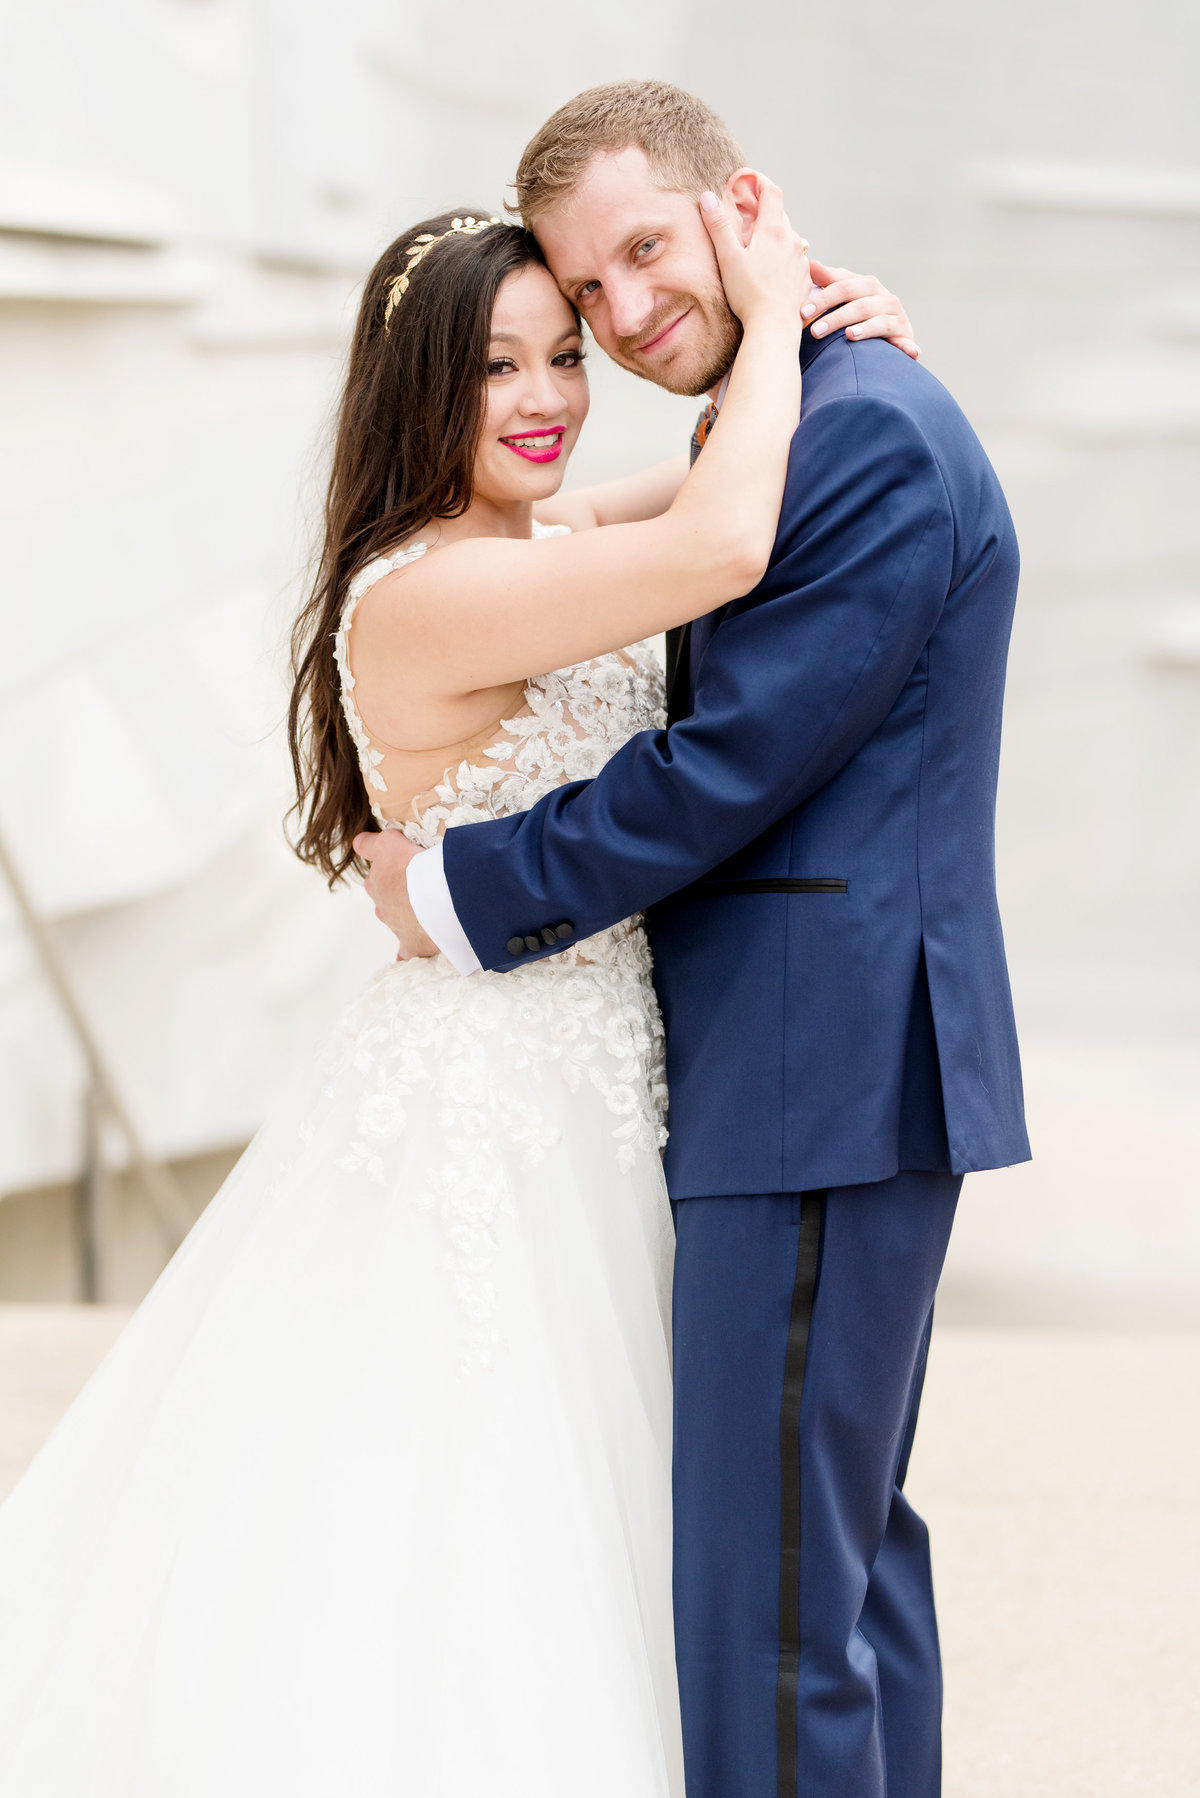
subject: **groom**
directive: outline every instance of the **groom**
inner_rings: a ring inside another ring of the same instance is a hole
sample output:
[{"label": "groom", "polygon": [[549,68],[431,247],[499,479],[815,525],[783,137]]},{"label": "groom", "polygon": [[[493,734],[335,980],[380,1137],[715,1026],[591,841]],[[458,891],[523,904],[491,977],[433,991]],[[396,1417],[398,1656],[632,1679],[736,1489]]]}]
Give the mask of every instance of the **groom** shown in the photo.
[{"label": "groom", "polygon": [[[367,839],[376,905],[409,954],[443,949],[460,969],[510,969],[648,908],[668,1043],[671,1131],[666,1170],[675,1211],[676,1629],[689,1798],[933,1798],[940,1788],[940,1665],[926,1529],[903,1495],[937,1286],[963,1174],[1027,1159],[1017,1048],[994,885],[993,824],[1003,685],[1018,566],[1013,527],[995,475],[960,410],[929,373],[885,343],[808,332],[803,342],[804,395],[771,567],[754,591],[690,626],[673,646],[669,731],[636,736],[593,781],[560,788],[526,815],[457,829],[411,865],[400,833]],[[695,198],[707,189],[722,195],[729,228],[753,229],[758,183],[722,123],[699,101],[662,83],[628,82],[578,95],[544,126],[524,153],[517,199],[563,289],[614,361],[676,392],[717,394],[738,340]]]}]

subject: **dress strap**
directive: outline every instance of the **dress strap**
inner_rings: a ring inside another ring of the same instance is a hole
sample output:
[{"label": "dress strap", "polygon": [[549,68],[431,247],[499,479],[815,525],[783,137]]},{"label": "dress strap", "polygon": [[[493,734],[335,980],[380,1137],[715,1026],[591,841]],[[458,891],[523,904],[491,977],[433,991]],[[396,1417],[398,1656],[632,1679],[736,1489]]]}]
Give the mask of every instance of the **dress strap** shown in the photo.
[{"label": "dress strap", "polygon": [[[380,792],[389,790],[379,768],[384,758],[383,752],[375,748],[364,726],[353,695],[355,684],[349,661],[349,634],[358,603],[385,575],[420,558],[429,546],[420,540],[393,552],[376,557],[362,568],[350,582],[334,640],[334,654],[339,676],[341,702],[346,722],[356,749],[362,776],[369,789]],[[371,809],[380,824],[387,823],[372,800]]]},{"label": "dress strap", "polygon": [[422,540],[410,544],[400,549],[376,557],[364,566],[350,581],[347,592],[347,605],[355,603],[361,598],[388,573],[417,559],[427,552],[428,544]]}]

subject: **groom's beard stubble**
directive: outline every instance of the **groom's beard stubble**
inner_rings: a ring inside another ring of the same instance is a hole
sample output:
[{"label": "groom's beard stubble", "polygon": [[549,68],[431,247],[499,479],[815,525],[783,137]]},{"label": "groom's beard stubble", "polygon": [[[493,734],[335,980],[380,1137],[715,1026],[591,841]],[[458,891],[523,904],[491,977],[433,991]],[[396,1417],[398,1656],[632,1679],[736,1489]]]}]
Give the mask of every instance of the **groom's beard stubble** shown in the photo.
[{"label": "groom's beard stubble", "polygon": [[[742,339],[742,325],[729,307],[722,289],[716,288],[703,295],[677,294],[657,309],[635,337],[616,337],[614,359],[629,371],[673,393],[696,398],[718,385],[730,367]],[[690,307],[698,312],[704,327],[703,339],[693,355],[666,358],[659,368],[638,357],[639,346],[649,342]]]}]

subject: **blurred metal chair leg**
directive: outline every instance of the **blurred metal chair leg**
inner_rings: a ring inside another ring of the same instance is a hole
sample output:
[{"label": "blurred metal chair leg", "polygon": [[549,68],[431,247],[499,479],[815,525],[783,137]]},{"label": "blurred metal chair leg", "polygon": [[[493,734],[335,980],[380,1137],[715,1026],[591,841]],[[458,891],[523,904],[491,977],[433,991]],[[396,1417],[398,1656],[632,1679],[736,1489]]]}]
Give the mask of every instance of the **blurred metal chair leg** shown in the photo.
[{"label": "blurred metal chair leg", "polygon": [[193,1212],[172,1170],[147,1153],[85,1014],[51,928],[36,909],[9,848],[0,833],[0,867],[40,961],[44,975],[57,996],[85,1058],[89,1072],[84,1121],[84,1156],[78,1209],[79,1251],[83,1294],[88,1303],[97,1301],[101,1281],[103,1192],[106,1178],[104,1137],[106,1120],[110,1118],[123,1138],[140,1187],[159,1224],[169,1252],[177,1248],[193,1222]]}]

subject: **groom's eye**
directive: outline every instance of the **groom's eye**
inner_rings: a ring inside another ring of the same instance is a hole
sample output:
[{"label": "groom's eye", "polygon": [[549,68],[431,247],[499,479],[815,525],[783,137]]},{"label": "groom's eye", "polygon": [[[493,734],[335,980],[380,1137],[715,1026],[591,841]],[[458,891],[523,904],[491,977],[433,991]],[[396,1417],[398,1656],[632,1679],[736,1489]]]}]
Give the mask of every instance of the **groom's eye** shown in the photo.
[{"label": "groom's eye", "polygon": [[592,280],[583,284],[578,291],[577,299],[586,299],[591,297],[595,292],[599,290],[600,282]]},{"label": "groom's eye", "polygon": [[656,237],[649,237],[640,243],[634,253],[635,257],[640,256],[645,252],[656,247],[660,240]]}]

